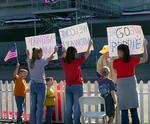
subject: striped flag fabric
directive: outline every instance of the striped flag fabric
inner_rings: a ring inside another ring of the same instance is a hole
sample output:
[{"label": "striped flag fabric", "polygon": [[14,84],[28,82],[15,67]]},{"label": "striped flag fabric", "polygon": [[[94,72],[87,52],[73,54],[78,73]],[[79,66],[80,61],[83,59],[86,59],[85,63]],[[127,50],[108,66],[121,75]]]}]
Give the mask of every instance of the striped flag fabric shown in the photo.
[{"label": "striped flag fabric", "polygon": [[17,53],[17,49],[15,43],[8,52],[5,58],[4,59],[5,62],[13,58],[16,58],[18,56]]}]

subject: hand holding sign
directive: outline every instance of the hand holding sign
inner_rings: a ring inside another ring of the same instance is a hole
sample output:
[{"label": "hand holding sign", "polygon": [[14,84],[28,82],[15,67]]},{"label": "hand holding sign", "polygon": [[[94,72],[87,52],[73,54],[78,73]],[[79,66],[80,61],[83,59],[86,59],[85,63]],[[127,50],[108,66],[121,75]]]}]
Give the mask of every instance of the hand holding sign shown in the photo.
[{"label": "hand holding sign", "polygon": [[144,47],[147,47],[148,43],[148,42],[145,38],[143,43]]},{"label": "hand holding sign", "polygon": [[[81,24],[75,25],[70,27],[64,28],[59,30],[60,35],[63,47],[66,49],[70,46],[72,46],[76,48],[78,52],[79,53],[86,52],[86,51],[88,47],[89,39],[91,39],[91,38],[88,27],[87,23],[83,23]],[[92,45],[91,50],[93,50],[93,46]]]},{"label": "hand holding sign", "polygon": [[117,46],[121,44],[127,44],[129,46],[131,55],[139,54],[143,53],[144,49],[143,46],[144,36],[141,26],[135,25],[128,25],[126,26],[109,27],[107,29],[108,42],[109,48],[109,53],[110,57],[118,56],[117,55]]}]

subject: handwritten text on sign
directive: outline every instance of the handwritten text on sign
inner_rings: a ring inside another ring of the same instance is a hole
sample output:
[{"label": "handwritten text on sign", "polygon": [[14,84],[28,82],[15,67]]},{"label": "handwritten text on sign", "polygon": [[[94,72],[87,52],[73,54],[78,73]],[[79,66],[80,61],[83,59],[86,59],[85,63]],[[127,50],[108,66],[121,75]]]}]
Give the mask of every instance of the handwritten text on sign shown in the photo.
[{"label": "handwritten text on sign", "polygon": [[[48,58],[54,51],[54,49],[56,45],[56,38],[55,33],[51,33],[53,34],[48,34],[35,36],[27,37],[25,38],[26,46],[30,53],[31,55],[32,53],[32,48],[42,48],[43,54],[43,58]],[[54,57],[54,61],[55,60],[58,58],[57,53]]]},{"label": "handwritten text on sign", "polygon": [[[80,24],[73,26],[61,29],[59,31],[62,43],[62,44],[66,49],[70,46],[72,46],[76,48],[79,54],[80,53],[85,52],[87,50],[88,46],[88,44],[91,38],[90,35],[87,23],[84,23]],[[93,48],[92,49],[93,51]]]},{"label": "handwritten text on sign", "polygon": [[109,53],[110,57],[117,56],[117,46],[121,44],[127,44],[129,46],[130,50],[130,52],[132,55],[144,53],[142,52],[144,51],[143,46],[144,36],[141,26],[135,25],[129,25],[125,26],[121,26],[113,27],[108,27],[107,30],[108,41],[109,49]]}]

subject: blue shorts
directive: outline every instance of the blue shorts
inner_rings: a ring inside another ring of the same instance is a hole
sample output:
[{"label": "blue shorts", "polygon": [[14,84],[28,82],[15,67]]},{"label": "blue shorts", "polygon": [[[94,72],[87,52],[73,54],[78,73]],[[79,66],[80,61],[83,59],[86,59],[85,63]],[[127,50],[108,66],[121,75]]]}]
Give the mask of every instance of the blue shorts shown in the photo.
[{"label": "blue shorts", "polygon": [[111,94],[109,95],[105,98],[104,97],[105,101],[106,113],[106,115],[109,117],[114,117],[115,115],[115,108],[114,101]]}]

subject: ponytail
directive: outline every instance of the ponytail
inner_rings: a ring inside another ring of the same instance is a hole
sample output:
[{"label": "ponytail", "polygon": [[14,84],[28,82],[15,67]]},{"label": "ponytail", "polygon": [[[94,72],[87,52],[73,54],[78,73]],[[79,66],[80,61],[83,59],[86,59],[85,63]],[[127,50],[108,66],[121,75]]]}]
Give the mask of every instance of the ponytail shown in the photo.
[{"label": "ponytail", "polygon": [[32,57],[30,63],[30,68],[33,69],[34,67],[35,62],[38,58],[39,60],[38,54],[43,51],[42,50],[41,48],[33,48],[32,51]]}]

